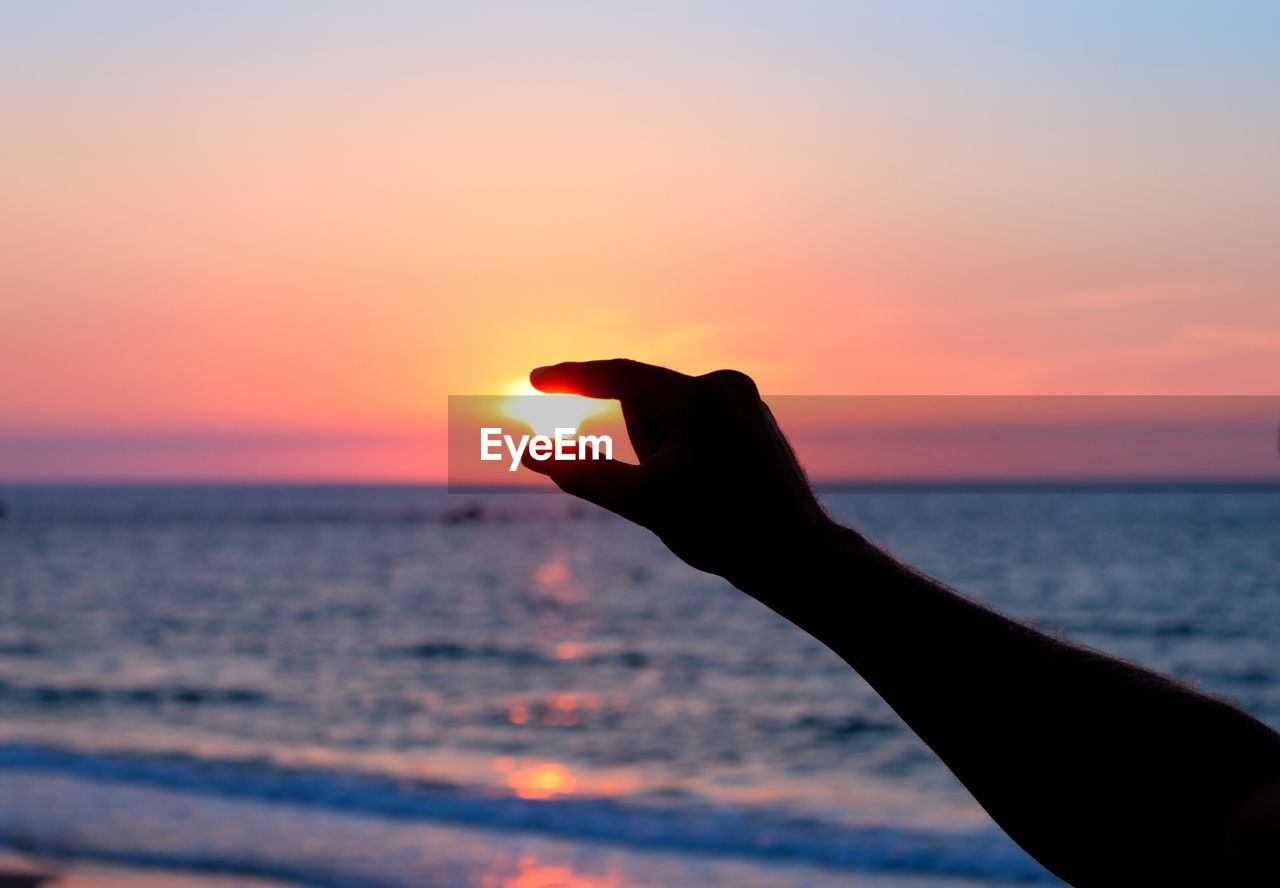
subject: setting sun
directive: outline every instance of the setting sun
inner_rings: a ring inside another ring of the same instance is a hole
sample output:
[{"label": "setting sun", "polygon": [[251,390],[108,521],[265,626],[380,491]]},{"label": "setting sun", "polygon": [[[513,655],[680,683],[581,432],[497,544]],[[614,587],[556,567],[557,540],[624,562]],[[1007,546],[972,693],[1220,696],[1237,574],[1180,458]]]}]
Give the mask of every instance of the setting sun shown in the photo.
[{"label": "setting sun", "polygon": [[611,401],[588,398],[579,395],[547,394],[538,391],[527,380],[512,384],[510,391],[511,396],[498,407],[502,413],[529,426],[535,434],[552,436],[557,428],[570,428],[576,431],[587,418],[602,414],[617,407]]}]

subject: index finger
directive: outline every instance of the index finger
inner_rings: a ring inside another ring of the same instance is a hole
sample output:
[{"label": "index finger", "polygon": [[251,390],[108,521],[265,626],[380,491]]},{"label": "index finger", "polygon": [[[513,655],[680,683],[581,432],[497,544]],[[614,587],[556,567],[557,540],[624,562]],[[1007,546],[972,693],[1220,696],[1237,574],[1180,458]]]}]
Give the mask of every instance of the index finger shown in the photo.
[{"label": "index finger", "polygon": [[594,398],[623,399],[663,392],[690,382],[693,378],[673,370],[628,359],[612,359],[580,362],[567,362],[537,368],[530,373],[530,383],[544,393],[577,394]]}]

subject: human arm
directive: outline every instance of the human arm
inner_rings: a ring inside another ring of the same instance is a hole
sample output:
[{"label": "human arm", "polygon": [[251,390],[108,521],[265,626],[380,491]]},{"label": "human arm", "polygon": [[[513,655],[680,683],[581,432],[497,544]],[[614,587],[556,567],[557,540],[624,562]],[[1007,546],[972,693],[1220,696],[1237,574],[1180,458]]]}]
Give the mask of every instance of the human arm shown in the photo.
[{"label": "human arm", "polygon": [[855,668],[942,759],[1009,835],[1051,870],[1074,884],[1188,883],[1232,874],[1240,882],[1277,865],[1280,843],[1274,824],[1280,801],[1280,749],[1280,736],[1242,711],[1171,679],[1051,636],[1007,617],[916,571],[825,515],[783,435],[749,378],[729,370],[694,378],[662,368],[618,360],[542,367],[530,377],[540,390],[619,399],[639,463],[525,461],[567,490],[650,528],[684,561],[725,578],[820,640]]}]

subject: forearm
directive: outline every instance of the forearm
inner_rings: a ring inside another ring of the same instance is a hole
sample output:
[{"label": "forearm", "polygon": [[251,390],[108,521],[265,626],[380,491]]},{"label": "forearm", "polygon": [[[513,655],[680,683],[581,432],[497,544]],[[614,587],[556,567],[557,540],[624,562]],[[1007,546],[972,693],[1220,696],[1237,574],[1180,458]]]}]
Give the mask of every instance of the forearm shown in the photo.
[{"label": "forearm", "polygon": [[749,376],[721,370],[698,377],[621,359],[556,365],[533,372],[531,380],[541,391],[619,399],[639,464],[527,461],[528,467],[550,474],[560,487],[652,529],[690,566],[720,574],[813,634],[850,663],[939,755],[1010,835],[1053,870],[1075,883],[1182,883],[1215,866],[1215,835],[1280,768],[1280,737],[1237,709],[1144,670],[1053,638],[1005,617],[908,568],[827,519],[785,437]]},{"label": "forearm", "polygon": [[1053,870],[1076,883],[1122,880],[1126,873],[1152,878],[1154,867],[1167,867],[1169,878],[1180,879],[1211,862],[1214,830],[1249,793],[1280,770],[1280,737],[1239,710],[1154,673],[1059,640],[1007,618],[906,567],[853,532],[832,528],[802,550],[780,554],[779,567],[738,583],[833,649],[864,677],[943,760],[1010,835]]}]

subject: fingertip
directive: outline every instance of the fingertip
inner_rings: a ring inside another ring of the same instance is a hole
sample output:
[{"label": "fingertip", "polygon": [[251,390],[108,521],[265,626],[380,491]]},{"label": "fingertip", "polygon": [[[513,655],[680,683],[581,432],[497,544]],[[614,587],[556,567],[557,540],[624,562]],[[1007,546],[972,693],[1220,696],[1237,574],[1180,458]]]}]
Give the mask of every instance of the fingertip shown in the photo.
[{"label": "fingertip", "polygon": [[529,378],[530,383],[534,388],[545,392],[556,388],[564,364],[558,364],[556,365],[546,365],[537,367],[530,371]]},{"label": "fingertip", "polygon": [[621,399],[667,388],[675,384],[689,381],[689,377],[664,367],[642,363],[631,359],[612,359],[562,362],[555,365],[539,367],[530,372],[530,382],[537,390],[550,394],[577,394],[589,397],[607,399]]}]

